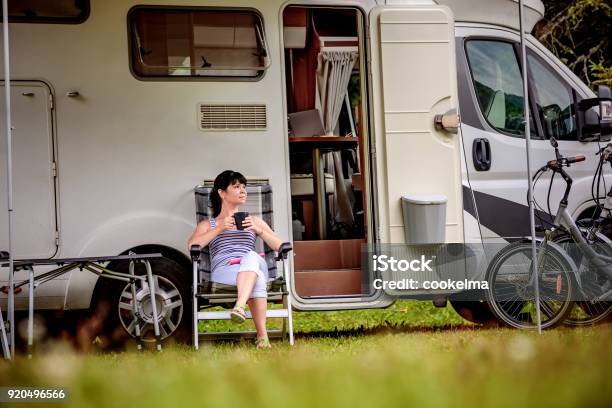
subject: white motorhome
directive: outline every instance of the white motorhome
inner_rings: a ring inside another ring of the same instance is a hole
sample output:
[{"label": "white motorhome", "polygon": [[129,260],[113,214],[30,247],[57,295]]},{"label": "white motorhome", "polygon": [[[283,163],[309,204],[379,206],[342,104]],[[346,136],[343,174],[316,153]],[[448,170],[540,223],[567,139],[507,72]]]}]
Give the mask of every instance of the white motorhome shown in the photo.
[{"label": "white motorhome", "polygon": [[[525,141],[522,135],[522,86],[519,60],[518,3],[511,0],[420,1],[328,0],[315,1],[95,0],[21,1],[9,2],[15,211],[14,258],[55,258],[161,252],[165,257],[152,266],[158,276],[161,315],[174,319],[164,332],[169,337],[188,326],[190,265],[186,241],[195,226],[194,187],[230,168],[244,173],[250,181],[264,182],[272,186],[274,230],[295,244],[291,264],[293,305],[297,310],[329,310],[386,307],[398,296],[365,286],[361,258],[361,244],[405,242],[400,196],[440,194],[446,196],[445,242],[482,242],[527,234]],[[577,99],[593,97],[594,93],[534,38],[527,34],[534,166],[551,159],[548,137],[556,136],[564,155],[585,154],[588,163],[571,169],[575,187],[568,208],[578,217],[593,209],[590,188],[597,144],[580,140],[571,105]],[[106,285],[91,274],[75,271],[36,288],[36,308],[74,310],[91,309],[102,295],[118,301],[120,288]],[[6,177],[0,179],[0,250],[7,250]],[[525,0],[527,31],[543,16],[544,8],[539,0]],[[452,109],[459,109],[462,121],[458,132],[435,125],[436,114],[453,121]],[[448,290],[405,292],[408,297],[426,299],[449,297]],[[16,295],[16,309],[26,309],[26,290]],[[7,145],[1,143],[0,166],[4,175]],[[323,142],[305,138],[316,135],[334,135]],[[0,284],[4,286],[9,271],[1,269]],[[0,292],[0,305],[6,309],[6,294]]]}]

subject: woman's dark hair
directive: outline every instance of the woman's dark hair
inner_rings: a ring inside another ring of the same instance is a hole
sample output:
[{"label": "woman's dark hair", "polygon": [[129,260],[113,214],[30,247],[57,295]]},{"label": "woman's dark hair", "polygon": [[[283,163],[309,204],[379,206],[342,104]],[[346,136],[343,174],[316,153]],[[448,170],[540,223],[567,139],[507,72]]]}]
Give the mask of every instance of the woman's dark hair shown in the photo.
[{"label": "woman's dark hair", "polygon": [[222,204],[222,200],[219,194],[218,189],[225,190],[230,186],[238,182],[247,185],[247,180],[241,173],[230,170],[225,170],[216,177],[213,184],[213,188],[209,196],[209,206],[213,211],[213,217],[217,217],[221,211]]}]

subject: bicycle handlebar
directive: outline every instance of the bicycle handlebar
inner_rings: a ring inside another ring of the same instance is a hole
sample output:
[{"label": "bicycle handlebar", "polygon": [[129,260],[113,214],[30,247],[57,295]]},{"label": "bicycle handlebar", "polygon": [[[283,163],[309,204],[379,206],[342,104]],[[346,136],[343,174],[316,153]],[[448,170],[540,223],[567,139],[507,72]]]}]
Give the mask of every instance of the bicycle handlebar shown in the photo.
[{"label": "bicycle handlebar", "polygon": [[584,155],[577,155],[579,156],[567,157],[561,157],[560,159],[548,161],[546,167],[558,171],[562,167],[569,167],[570,164],[580,162],[586,159]]},{"label": "bicycle handlebar", "polygon": [[577,155],[579,156],[568,157],[567,160],[568,164],[580,162],[584,161],[586,159],[584,155]]},{"label": "bicycle handlebar", "polygon": [[[541,175],[548,170],[552,170],[554,174],[550,179],[550,183],[547,202],[549,202],[551,189],[555,174],[560,174],[566,184],[565,192],[560,202],[560,206],[563,205],[567,206],[569,195],[573,181],[570,175],[566,173],[563,167],[570,167],[571,164],[585,161],[586,157],[583,155],[564,157],[560,154],[556,140],[552,139],[553,146],[555,150],[555,155],[556,159],[548,161],[546,165],[540,168],[533,176],[532,180],[535,184]],[[608,144],[611,148],[611,155],[612,153],[612,144]],[[550,209],[550,204],[549,207],[549,214],[552,216]]]}]

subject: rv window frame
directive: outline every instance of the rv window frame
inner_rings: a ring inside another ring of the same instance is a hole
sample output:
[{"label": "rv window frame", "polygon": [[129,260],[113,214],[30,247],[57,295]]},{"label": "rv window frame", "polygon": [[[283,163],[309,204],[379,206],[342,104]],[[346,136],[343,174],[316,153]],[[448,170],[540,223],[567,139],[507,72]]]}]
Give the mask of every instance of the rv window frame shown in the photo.
[{"label": "rv window frame", "polygon": [[568,87],[571,92],[568,92],[571,100],[570,108],[573,112],[573,117],[575,129],[571,139],[561,139],[557,138],[557,140],[570,141],[570,142],[579,141],[578,136],[577,121],[575,108],[577,100],[576,96],[579,91],[569,83],[543,58],[532,49],[527,46],[527,66],[530,86],[529,90],[530,98],[530,105],[533,100],[534,108],[538,114],[537,115],[538,122],[540,122],[542,129],[541,133],[545,140],[549,140],[551,135],[548,135],[543,126],[537,104],[538,92],[535,86],[536,81],[532,69],[532,65],[530,62],[530,58],[535,59],[544,67],[548,74],[557,79],[560,83],[565,85],[567,91]]},{"label": "rv window frame", "polygon": [[[145,82],[179,82],[183,81],[206,82],[257,82],[263,79],[268,69],[272,65],[269,45],[267,38],[264,16],[259,10],[253,7],[233,7],[211,6],[179,6],[157,5],[135,5],[129,9],[126,15],[129,66],[130,72],[135,79]],[[137,73],[134,69],[135,58],[137,58],[138,51],[134,49],[134,44],[136,40],[133,35],[135,25],[132,22],[134,13],[141,10],[166,11],[212,11],[221,12],[225,11],[230,12],[249,12],[254,14],[260,21],[264,36],[263,40],[269,62],[267,65],[257,69],[258,73],[256,76],[224,76],[220,75],[210,76],[205,76],[191,75],[187,76],[159,75],[143,76]]]},{"label": "rv window frame", "polygon": [[8,19],[9,23],[30,24],[47,24],[70,25],[78,25],[83,23],[89,19],[91,11],[91,0],[85,0],[85,4],[84,6],[83,13],[76,17],[30,17],[20,16],[16,17],[9,14]]},{"label": "rv window frame", "polygon": [[[509,39],[491,36],[469,36],[463,38],[463,50],[465,55],[470,81],[470,87],[473,93],[477,113],[480,118],[482,123],[491,131],[514,138],[525,139],[525,135],[519,135],[507,132],[492,125],[486,117],[475,89],[474,76],[469,54],[467,47],[469,42],[474,41],[484,41],[501,43],[505,43],[511,46],[515,56],[521,77],[524,78],[521,61],[521,55],[518,48],[521,45],[514,41]],[[539,116],[534,114],[535,104],[534,98],[529,98],[530,116],[533,120],[535,127],[535,134],[531,134],[531,139],[541,140],[545,140],[542,126],[539,120]],[[529,96],[534,94],[532,80],[528,66],[528,73],[527,75]]]}]

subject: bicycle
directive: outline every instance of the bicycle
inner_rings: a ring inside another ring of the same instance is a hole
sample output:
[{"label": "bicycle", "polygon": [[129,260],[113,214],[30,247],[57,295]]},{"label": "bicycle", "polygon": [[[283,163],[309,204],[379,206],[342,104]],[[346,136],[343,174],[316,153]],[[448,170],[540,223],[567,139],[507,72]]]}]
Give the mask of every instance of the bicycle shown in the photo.
[{"label": "bicycle", "polygon": [[[581,251],[575,249],[573,244],[578,244],[567,231],[560,228],[552,239],[566,250],[582,270],[581,291],[583,300],[576,301],[576,305],[565,321],[565,324],[575,326],[591,325],[602,321],[612,314],[612,302],[606,300],[598,301],[598,297],[603,297],[604,291],[612,282],[597,271],[598,265],[590,265],[589,260],[584,258]],[[612,257],[612,241],[605,232],[612,227],[612,185],[606,196],[603,206],[599,198],[600,184],[603,179],[603,165],[609,162],[612,168],[612,143],[599,150],[597,154],[601,157],[592,182],[592,195],[601,216],[595,217],[595,211],[592,218],[579,220],[576,223],[582,235],[591,246],[597,254]]]},{"label": "bicycle", "polygon": [[[576,224],[567,210],[568,197],[571,191],[572,179],[563,169],[574,163],[585,161],[585,156],[564,157],[559,153],[557,141],[552,137],[551,143],[555,150],[556,159],[550,161],[536,172],[533,178],[534,184],[545,171],[552,170],[551,185],[556,174],[560,174],[566,184],[566,188],[550,228],[544,230],[544,237],[536,239],[536,250],[542,329],[551,328],[563,323],[572,311],[576,296],[589,301],[589,293],[584,293],[581,277],[593,268],[578,268],[575,261],[577,254],[572,257],[558,242],[564,237],[571,237],[580,256],[580,264],[595,265],[597,276],[603,276],[607,285],[612,277],[612,257],[596,252],[592,247],[596,245],[601,252],[607,253],[603,248],[609,248],[609,241],[595,230],[590,243]],[[489,265],[486,275],[490,290],[486,292],[487,301],[494,315],[505,324],[512,327],[531,329],[536,327],[535,292],[535,276],[532,263],[532,238],[526,238],[506,246],[496,254]],[[600,302],[607,300],[608,294],[604,293],[592,300]]]}]

